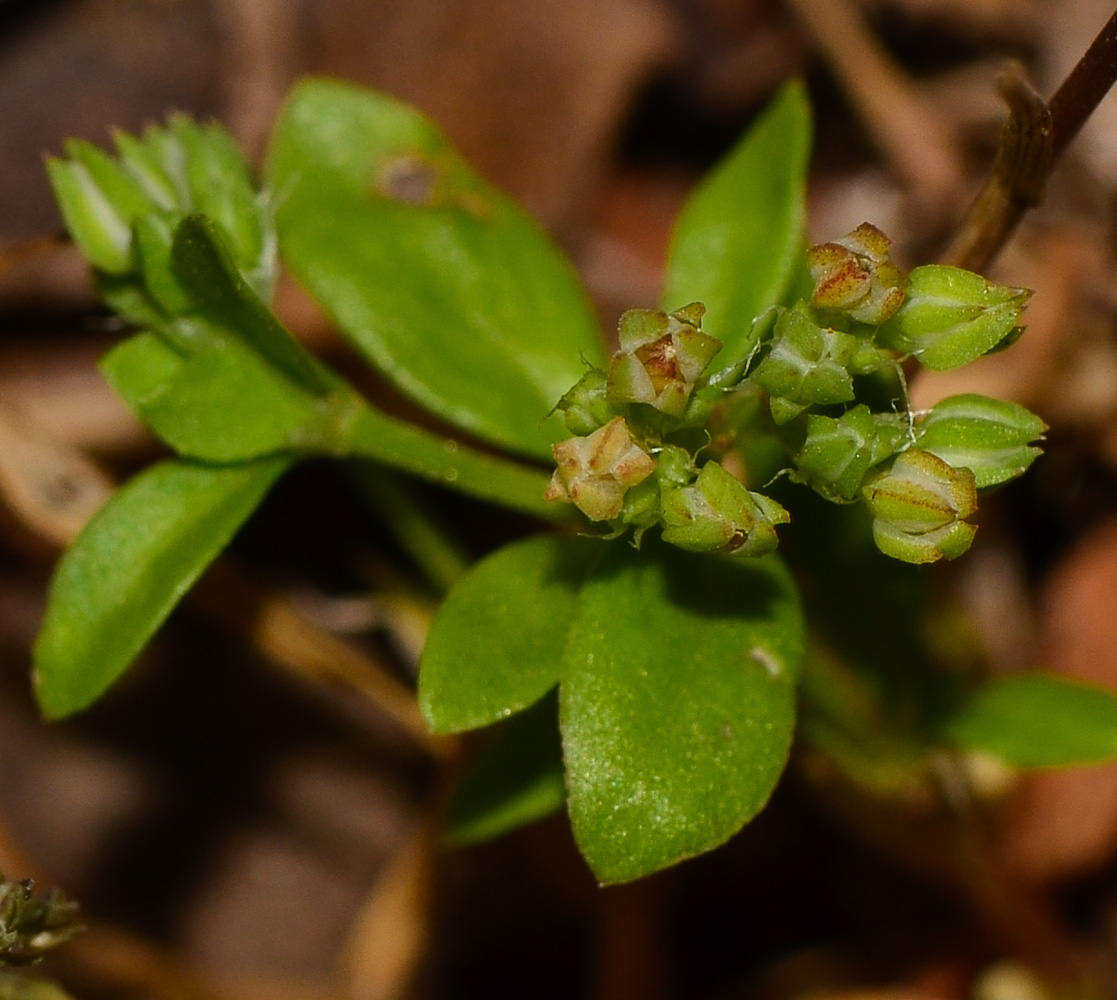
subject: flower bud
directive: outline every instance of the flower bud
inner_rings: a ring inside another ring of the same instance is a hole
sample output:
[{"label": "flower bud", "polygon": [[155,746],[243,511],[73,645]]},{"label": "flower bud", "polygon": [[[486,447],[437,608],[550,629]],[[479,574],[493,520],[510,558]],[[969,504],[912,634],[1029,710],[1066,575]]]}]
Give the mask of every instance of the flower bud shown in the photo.
[{"label": "flower bud", "polygon": [[1030,443],[1041,437],[1048,428],[1039,417],[1017,404],[974,394],[965,394],[947,398],[937,403],[917,426],[916,434],[919,447],[935,455],[957,468],[968,468],[973,472],[978,489],[1005,482],[1022,474],[1042,451]]},{"label": "flower bud", "polygon": [[703,466],[692,486],[664,490],[662,496],[663,540],[689,551],[715,552],[746,557],[762,555],[775,549],[779,544],[774,525],[789,521],[787,510],[764,495],[751,492],[720,465],[712,461]]},{"label": "flower bud", "polygon": [[794,479],[807,483],[822,496],[834,502],[852,502],[856,500],[866,475],[871,468],[883,461],[898,449],[904,431],[890,415],[874,416],[866,405],[860,404],[838,418],[812,414],[808,419],[807,436],[799,453]]},{"label": "flower bud", "polygon": [[[149,129],[140,139],[121,132],[114,137],[118,160],[86,142],[75,140],[66,143],[67,159],[48,160],[48,172],[67,227],[76,244],[99,271],[115,278],[137,278],[137,271],[151,270],[152,261],[139,259],[133,228],[145,220],[155,219],[170,233],[185,214],[199,212],[216,221],[240,271],[262,298],[269,299],[275,275],[275,240],[271,215],[254,186],[248,166],[228,134],[217,125],[203,126],[179,115],[165,127]],[[161,262],[154,262],[157,269],[164,269]]]},{"label": "flower bud", "polygon": [[914,269],[910,274],[907,297],[902,306],[878,332],[878,343],[882,346],[916,356],[925,367],[934,370],[947,370],[962,366],[988,352],[1015,333],[1021,312],[1031,295],[1030,291],[996,284],[974,273],[945,265],[928,265]]},{"label": "flower bud", "polygon": [[846,367],[858,345],[858,340],[853,336],[819,326],[802,311],[784,309],[779,312],[768,353],[752,374],[752,380],[768,392],[773,419],[779,424],[786,423],[809,405],[847,402],[854,398],[852,378]]},{"label": "flower bud", "polygon": [[576,384],[562,396],[555,408],[562,413],[567,430],[573,435],[588,435],[617,416],[616,410],[607,397],[607,379],[604,371],[591,367]]},{"label": "flower bud", "polygon": [[942,558],[953,559],[967,550],[977,529],[963,520],[976,511],[976,487],[973,472],[964,468],[955,468],[931,453],[918,449],[911,449],[898,455],[890,469],[873,478],[862,488],[862,496],[874,516],[873,531],[877,547],[888,556],[912,563],[928,563]]},{"label": "flower bud", "polygon": [[868,223],[863,223],[844,238],[812,247],[807,252],[810,271],[815,284],[811,306],[846,313],[854,320],[878,326],[896,312],[905,298],[903,273],[890,261],[889,250],[892,241],[880,230]]},{"label": "flower bud", "polygon": [[699,303],[693,303],[671,314],[647,310],[630,310],[621,317],[619,328],[620,350],[611,359],[608,370],[608,398],[615,403],[645,403],[673,417],[683,417],[696,383],[722,346],[720,341],[701,332],[698,328],[705,307]]},{"label": "flower bud", "polygon": [[188,210],[207,215],[217,223],[227,240],[234,259],[252,287],[266,300],[270,294],[275,268],[273,241],[270,236],[270,219],[257,190],[247,163],[227,131],[217,124],[201,124],[182,114],[171,117],[167,130],[182,149],[182,166],[191,201]]},{"label": "flower bud", "polygon": [[633,441],[624,419],[618,416],[588,436],[571,438],[555,444],[552,449],[557,467],[544,494],[545,499],[572,502],[592,521],[612,520],[621,514],[626,491],[651,475],[656,467],[652,458]]}]

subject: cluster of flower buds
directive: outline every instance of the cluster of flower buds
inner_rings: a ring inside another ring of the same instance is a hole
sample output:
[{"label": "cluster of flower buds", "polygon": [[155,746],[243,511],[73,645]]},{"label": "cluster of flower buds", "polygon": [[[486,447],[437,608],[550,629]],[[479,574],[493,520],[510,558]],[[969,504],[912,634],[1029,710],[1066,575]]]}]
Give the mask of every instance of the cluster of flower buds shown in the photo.
[{"label": "cluster of flower buds", "polygon": [[189,298],[175,278],[171,264],[171,243],[177,225],[186,214],[199,213],[210,217],[219,226],[235,264],[255,291],[266,301],[270,296],[276,273],[276,244],[270,210],[258,191],[245,162],[228,133],[218,125],[201,125],[184,116],[176,116],[164,127],[153,127],[138,137],[120,131],[114,136],[117,158],[84,141],[72,140],[65,145],[66,158],[51,158],[46,167],[69,233],[100,274],[102,295],[123,316],[145,324],[189,310]]},{"label": "cluster of flower buds", "polygon": [[[708,432],[697,448],[725,438],[709,419],[716,400],[734,392],[760,394],[769,424],[738,428],[739,434],[767,435],[781,442],[788,456],[790,477],[836,503],[864,503],[873,517],[875,542],[884,553],[913,564],[953,558],[968,549],[976,529],[966,519],[976,511],[976,490],[996,486],[1022,473],[1040,452],[1034,443],[1047,429],[1040,419],[1018,405],[974,395],[950,397],[923,414],[910,411],[898,362],[909,356],[935,371],[955,368],[1010,342],[1020,333],[1019,316],[1030,294],[953,267],[928,264],[905,275],[890,259],[890,239],[866,222],[842,239],[810,248],[807,260],[815,286],[809,301],[773,309],[755,321],[743,357],[724,359],[727,367],[711,375],[707,372],[722,343],[700,329],[704,308],[696,302],[671,314],[635,309],[621,317],[620,348],[604,371],[592,368],[557,404],[573,437],[555,446],[557,469],[546,496],[575,503],[591,520],[610,522],[615,534],[633,526],[637,536],[657,525],[666,541],[687,549],[757,556],[776,547],[775,526],[788,520],[787,512],[770,498],[750,491],[712,457],[698,469],[693,452],[695,428]],[[886,409],[873,410],[867,400],[880,400],[883,388],[893,396]]]},{"label": "cluster of flower buds", "polygon": [[660,525],[664,540],[691,551],[717,551],[737,555],[758,555],[776,548],[775,525],[788,521],[787,511],[770,498],[752,492],[714,460],[698,469],[690,452],[665,440],[672,432],[685,431],[705,419],[709,405],[700,393],[710,385],[705,372],[722,347],[720,341],[700,331],[704,308],[696,302],[670,314],[648,310],[632,310],[621,316],[618,349],[606,370],[591,369],[557,404],[569,431],[576,435],[553,446],[557,467],[544,497],[574,503],[591,521],[610,522],[617,534],[632,526],[638,540],[651,526]]}]

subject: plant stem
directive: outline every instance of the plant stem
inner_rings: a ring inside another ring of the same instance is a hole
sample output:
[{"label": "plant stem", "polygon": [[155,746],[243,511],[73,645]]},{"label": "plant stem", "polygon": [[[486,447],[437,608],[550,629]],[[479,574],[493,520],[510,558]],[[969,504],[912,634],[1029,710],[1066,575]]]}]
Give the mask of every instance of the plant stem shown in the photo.
[{"label": "plant stem", "polygon": [[1047,105],[1026,83],[1018,66],[1010,66],[1000,81],[1000,89],[1009,107],[1009,116],[1004,125],[993,173],[979,193],[941,260],[971,270],[983,270],[1008,240],[1026,211],[1042,203],[1045,185],[1055,163],[1117,79],[1117,15],[1115,11]]},{"label": "plant stem", "polygon": [[470,562],[465,552],[436,519],[428,513],[413,492],[390,471],[362,462],[354,471],[357,485],[391,528],[392,534],[408,553],[430,583],[444,594],[468,570]]},{"label": "plant stem", "polygon": [[546,473],[503,458],[484,454],[449,438],[444,438],[368,407],[363,407],[358,413],[349,432],[345,453],[349,457],[370,459],[482,500],[549,521],[562,521],[571,519],[573,508],[542,499],[549,479]]}]

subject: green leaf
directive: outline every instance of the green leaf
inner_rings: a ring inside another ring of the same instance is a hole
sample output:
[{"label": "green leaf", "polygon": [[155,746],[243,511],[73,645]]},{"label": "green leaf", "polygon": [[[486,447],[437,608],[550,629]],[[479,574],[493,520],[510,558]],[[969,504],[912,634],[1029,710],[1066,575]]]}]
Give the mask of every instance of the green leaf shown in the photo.
[{"label": "green leaf", "polygon": [[216,467],[171,460],[155,465],[130,481],[96,514],[61,560],[52,582],[44,623],[35,647],[34,662],[36,693],[41,709],[48,718],[60,718],[87,707],[101,695],[131,663],[185,593],[246,520],[291,461],[275,458],[234,466]]},{"label": "green leaf", "polygon": [[582,359],[602,367],[603,350],[593,313],[568,261],[519,207],[472,172],[431,121],[390,98],[341,83],[312,79],[295,89],[275,133],[269,159],[269,184],[278,194],[277,222],[281,252],[295,273],[366,357],[404,392],[445,419],[485,439],[527,454],[545,456],[561,432],[561,420],[547,417],[558,400],[585,372]]},{"label": "green leaf", "polygon": [[631,880],[718,846],[740,829],[766,803],[787,761],[794,721],[794,689],[803,647],[803,625],[796,589],[782,563],[774,556],[742,561],[692,554],[646,542],[642,551],[614,545],[583,587],[565,653],[560,698],[569,808],[577,843],[597,877],[606,883]]},{"label": "green leaf", "polygon": [[435,732],[456,732],[488,725],[538,701],[559,679],[564,645],[574,613],[579,588],[592,562],[603,553],[602,543],[592,539],[540,535],[506,546],[481,561],[451,591],[432,624],[421,661],[419,679],[419,704],[428,723]]},{"label": "green leaf", "polygon": [[295,386],[315,395],[324,396],[336,388],[336,380],[301,347],[250,287],[238,270],[212,221],[205,216],[193,215],[185,218],[175,231],[172,253],[174,271],[184,287],[193,297],[196,307],[195,311],[222,329],[231,337],[241,340]]},{"label": "green leaf", "polygon": [[1103,762],[1117,757],[1117,692],[1061,676],[1039,672],[1027,672],[999,678],[981,687],[942,727],[942,735],[950,745],[995,756],[1012,765],[1031,769]]},{"label": "green leaf", "polygon": [[509,719],[475,758],[464,778],[451,805],[447,820],[447,836],[453,844],[464,845],[489,840],[556,812],[565,802],[561,745],[557,722],[557,700],[549,694],[532,706]]},{"label": "green leaf", "polygon": [[236,462],[284,451],[330,451],[338,448],[358,403],[339,399],[332,405],[298,390],[257,355],[237,341],[218,341],[185,357],[153,333],[140,333],[117,345],[100,361],[102,371],[134,412],[159,438],[185,457],[217,463]]},{"label": "green leaf", "polygon": [[811,127],[810,112],[803,86],[795,82],[787,85],[739,143],[691,196],[676,223],[662,302],[668,310],[698,299],[707,306],[702,329],[725,344],[716,364],[728,364],[740,358],[745,351],[753,319],[781,299],[791,280],[801,272],[806,172],[808,165]]}]

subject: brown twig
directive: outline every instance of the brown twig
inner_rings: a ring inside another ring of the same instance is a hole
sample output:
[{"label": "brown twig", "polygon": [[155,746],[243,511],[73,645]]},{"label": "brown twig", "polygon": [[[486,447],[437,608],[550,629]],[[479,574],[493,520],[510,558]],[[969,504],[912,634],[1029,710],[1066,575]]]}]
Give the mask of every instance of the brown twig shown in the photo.
[{"label": "brown twig", "polygon": [[1011,235],[1026,211],[1042,203],[1045,184],[1055,163],[1117,79],[1117,12],[1113,14],[1047,105],[1025,82],[1019,67],[1010,67],[999,83],[1009,107],[993,172],[973,203],[956,236],[941,258],[943,262],[973,270],[984,270]]}]

